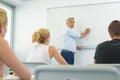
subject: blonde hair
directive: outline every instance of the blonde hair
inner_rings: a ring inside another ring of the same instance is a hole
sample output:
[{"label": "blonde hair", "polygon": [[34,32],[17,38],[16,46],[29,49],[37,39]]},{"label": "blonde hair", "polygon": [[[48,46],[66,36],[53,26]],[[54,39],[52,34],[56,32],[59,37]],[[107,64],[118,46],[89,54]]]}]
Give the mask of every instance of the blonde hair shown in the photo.
[{"label": "blonde hair", "polygon": [[7,13],[4,9],[0,8],[0,25],[5,25],[7,22]]},{"label": "blonde hair", "polygon": [[46,40],[47,40],[50,35],[50,34],[49,30],[45,28],[42,28],[37,31],[33,33],[32,38],[32,43],[36,42],[40,43],[44,43],[45,41]]}]

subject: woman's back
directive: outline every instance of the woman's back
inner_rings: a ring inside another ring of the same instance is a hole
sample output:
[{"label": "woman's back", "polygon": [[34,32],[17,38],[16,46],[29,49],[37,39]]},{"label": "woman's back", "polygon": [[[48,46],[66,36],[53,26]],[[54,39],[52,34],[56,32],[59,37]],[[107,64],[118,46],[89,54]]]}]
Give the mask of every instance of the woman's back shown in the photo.
[{"label": "woman's back", "polygon": [[51,64],[49,53],[48,51],[50,50],[48,50],[49,46],[44,44],[40,44],[36,42],[32,44],[34,45],[33,46],[30,52],[28,57],[27,62],[39,62],[49,64]]},{"label": "woman's back", "polygon": [[51,46],[49,45],[50,39],[50,31],[49,33],[48,29],[42,28],[40,29],[39,30],[34,32],[32,36],[32,40],[33,46],[28,57],[27,62],[39,62],[49,64],[51,64],[51,60],[53,56],[60,64],[65,64],[66,66],[67,63],[59,53],[57,49],[53,46]]}]

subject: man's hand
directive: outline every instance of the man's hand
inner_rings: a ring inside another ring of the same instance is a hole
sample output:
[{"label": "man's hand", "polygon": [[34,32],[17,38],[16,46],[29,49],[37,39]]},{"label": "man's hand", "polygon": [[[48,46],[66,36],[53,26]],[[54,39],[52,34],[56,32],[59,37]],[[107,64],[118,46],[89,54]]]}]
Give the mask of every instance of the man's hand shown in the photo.
[{"label": "man's hand", "polygon": [[90,32],[90,28],[87,28],[85,31],[86,35],[87,34]]},{"label": "man's hand", "polygon": [[82,46],[77,46],[77,48],[76,46],[77,50],[81,51],[82,50]]},{"label": "man's hand", "polygon": [[81,38],[85,37],[86,35],[90,33],[90,28],[86,28],[86,30],[82,33],[81,34]]}]

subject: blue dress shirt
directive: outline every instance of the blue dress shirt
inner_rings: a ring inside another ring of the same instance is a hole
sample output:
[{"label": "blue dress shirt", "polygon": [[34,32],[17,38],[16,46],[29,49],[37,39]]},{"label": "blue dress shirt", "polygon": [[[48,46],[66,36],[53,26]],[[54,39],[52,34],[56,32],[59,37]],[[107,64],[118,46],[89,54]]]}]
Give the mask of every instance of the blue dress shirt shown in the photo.
[{"label": "blue dress shirt", "polygon": [[75,53],[76,51],[76,39],[80,39],[80,33],[76,32],[72,29],[68,27],[66,27],[65,32],[63,34],[63,40],[62,45],[62,49],[68,50]]}]

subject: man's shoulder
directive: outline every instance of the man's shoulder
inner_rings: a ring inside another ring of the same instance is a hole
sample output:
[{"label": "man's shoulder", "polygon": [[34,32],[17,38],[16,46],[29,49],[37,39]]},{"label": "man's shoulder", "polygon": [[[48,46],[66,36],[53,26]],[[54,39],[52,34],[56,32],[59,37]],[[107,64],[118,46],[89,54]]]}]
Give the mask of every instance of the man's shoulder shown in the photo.
[{"label": "man's shoulder", "polygon": [[109,42],[111,41],[105,41],[103,42],[99,44],[98,43],[98,47],[104,47],[108,45],[109,44],[111,44]]},{"label": "man's shoulder", "polygon": [[75,32],[74,30],[70,28],[66,28],[65,31],[65,33],[69,34]]}]

